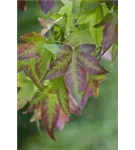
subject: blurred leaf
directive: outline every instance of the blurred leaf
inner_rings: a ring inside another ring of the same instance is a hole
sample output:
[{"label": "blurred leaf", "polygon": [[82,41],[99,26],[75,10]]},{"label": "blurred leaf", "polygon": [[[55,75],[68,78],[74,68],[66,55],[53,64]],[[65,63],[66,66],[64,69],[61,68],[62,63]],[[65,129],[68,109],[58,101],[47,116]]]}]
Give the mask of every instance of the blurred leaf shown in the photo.
[{"label": "blurred leaf", "polygon": [[35,88],[33,84],[29,81],[30,82],[27,82],[21,85],[21,88],[17,94],[16,99],[16,109],[18,110],[23,108],[27,103],[31,101],[32,97],[33,96],[35,92]]},{"label": "blurred leaf", "polygon": [[22,1],[18,0],[17,2],[17,6],[19,10],[24,11],[25,5],[25,3],[26,5],[25,0],[20,0]]},{"label": "blurred leaf", "polygon": [[52,9],[54,4],[55,0],[39,0],[39,4],[45,14]]},{"label": "blurred leaf", "polygon": [[62,110],[61,108],[60,111],[56,124],[56,127],[60,130],[62,130],[63,129],[65,124],[69,121],[69,116],[65,114]]},{"label": "blurred leaf", "polygon": [[88,43],[89,44],[95,44],[93,40],[92,39],[91,34],[90,36],[90,31],[87,29],[85,29],[81,31],[77,30],[73,30],[72,34],[66,39],[68,44],[71,45],[76,46]]}]

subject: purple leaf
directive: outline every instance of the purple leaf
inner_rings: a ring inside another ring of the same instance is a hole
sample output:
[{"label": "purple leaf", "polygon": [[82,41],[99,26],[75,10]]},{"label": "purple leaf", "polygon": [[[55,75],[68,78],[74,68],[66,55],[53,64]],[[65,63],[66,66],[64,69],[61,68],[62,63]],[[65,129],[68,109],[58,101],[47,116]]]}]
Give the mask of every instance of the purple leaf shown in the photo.
[{"label": "purple leaf", "polygon": [[96,48],[97,47],[93,44],[84,44],[82,45],[81,45],[77,48],[79,52],[90,53],[94,52]]},{"label": "purple leaf", "polygon": [[60,111],[56,124],[56,127],[60,130],[62,130],[67,122],[69,121],[69,116],[65,114],[62,110],[61,108]]},{"label": "purple leaf", "polygon": [[89,74],[99,75],[108,73],[99,63],[97,59],[89,54],[84,54],[86,53],[81,52],[78,57],[78,60],[81,64],[86,70]]},{"label": "purple leaf", "polygon": [[59,57],[50,64],[50,68],[49,69],[45,75],[45,78],[44,76],[43,80],[46,79],[51,79],[56,78],[62,76],[67,67],[67,66],[69,63],[70,59],[70,55],[68,54],[64,55],[63,55]]},{"label": "purple leaf", "polygon": [[108,50],[117,39],[118,35],[118,29],[117,24],[114,24],[113,21],[109,21],[103,26],[105,26],[103,34],[104,38],[103,39],[103,51],[102,55]]},{"label": "purple leaf", "polygon": [[73,97],[75,100],[79,102],[82,98],[82,92],[84,91],[86,84],[86,74],[85,70],[81,67],[78,61],[77,60],[76,55],[73,51],[72,55],[72,59],[67,69],[64,74],[65,82],[67,86],[69,92]]},{"label": "purple leaf", "polygon": [[51,10],[54,4],[55,0],[39,0],[39,2],[40,6],[45,14],[50,10]]}]

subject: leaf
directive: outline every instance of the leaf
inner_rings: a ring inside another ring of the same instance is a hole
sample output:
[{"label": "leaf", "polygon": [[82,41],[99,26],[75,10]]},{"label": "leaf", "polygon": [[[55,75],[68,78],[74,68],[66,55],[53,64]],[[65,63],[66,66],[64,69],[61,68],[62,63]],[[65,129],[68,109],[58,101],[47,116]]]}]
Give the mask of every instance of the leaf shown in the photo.
[{"label": "leaf", "polygon": [[56,125],[57,120],[59,115],[60,108],[58,104],[57,97],[55,94],[50,94],[50,96],[49,94],[43,102],[41,108],[41,118],[45,128],[47,132],[54,141],[55,139],[55,138],[53,134],[53,130]]},{"label": "leaf", "polygon": [[57,81],[59,81],[58,92],[57,91],[58,96],[58,100],[61,107],[64,113],[69,116],[70,115],[69,100],[69,96],[68,91],[64,82],[61,78],[60,80]]},{"label": "leaf", "polygon": [[33,82],[38,88],[42,88],[43,85],[41,85],[40,81],[43,77],[45,73],[48,68],[50,60],[51,60],[51,56],[52,56],[50,52],[49,52],[44,48],[45,38],[34,32],[30,33],[28,33],[22,36],[21,35],[21,39],[28,43],[22,43],[18,45],[18,71],[25,70],[26,74],[31,78]]},{"label": "leaf", "polygon": [[89,81],[88,79],[87,85],[85,89],[83,97],[81,101],[80,102],[81,107],[84,108],[84,107],[87,102],[89,98],[90,97],[95,96],[96,98],[99,94],[99,84],[104,81],[106,80],[106,76],[104,75],[99,75],[97,76],[89,76]]},{"label": "leaf", "polygon": [[38,120],[41,120],[41,106],[38,107],[34,109],[34,113],[31,119],[30,118],[30,122],[34,122]]},{"label": "leaf", "polygon": [[39,4],[45,14],[52,9],[54,4],[55,0],[39,0]]},{"label": "leaf", "polygon": [[96,27],[97,28],[102,26],[109,21],[112,20],[113,16],[113,14],[111,13],[107,13],[101,22],[100,22],[93,27]]},{"label": "leaf", "polygon": [[71,62],[68,67],[64,74],[65,83],[66,83],[69,93],[71,93],[71,94],[75,100],[76,99],[78,101],[80,101],[82,97],[82,92],[83,92],[86,85],[86,73],[84,69],[82,68],[77,60],[77,57],[75,52],[73,51],[72,55],[72,59]]},{"label": "leaf", "polygon": [[[18,80],[22,80],[17,82],[19,82],[20,91],[19,89],[19,92],[17,94],[17,105],[18,109],[17,107],[18,110],[22,108],[29,102],[30,102],[36,90],[34,86],[31,81],[26,78],[25,80],[25,76],[23,76],[23,79],[18,79]],[[18,77],[19,78],[19,74],[21,75],[21,78],[22,78],[22,74],[21,74],[19,72]]]},{"label": "leaf", "polygon": [[81,52],[78,58],[78,60],[86,70],[89,74],[99,75],[108,73],[99,63],[97,59],[88,53],[87,54],[83,52]]},{"label": "leaf", "polygon": [[18,60],[22,60],[34,58],[38,58],[38,54],[39,53],[35,52],[34,48],[35,48],[33,43],[22,43],[24,44],[19,44],[18,46],[18,50],[17,55],[18,53],[17,58]]},{"label": "leaf", "polygon": [[17,8],[22,11],[24,11],[26,3],[25,0],[20,0],[22,1],[17,1]]},{"label": "leaf", "polygon": [[74,100],[75,99],[79,104],[83,94],[86,84],[87,78],[87,71],[89,74],[93,74],[98,75],[107,73],[107,72],[99,63],[96,58],[91,55],[88,50],[84,52],[82,52],[81,53],[83,47],[90,47],[92,51],[96,47],[93,45],[82,45],[82,46],[78,46],[79,50],[77,48],[73,49],[70,49],[69,53],[62,55],[57,58],[50,64],[50,67],[47,72],[43,80],[46,79],[52,79],[57,78],[61,76],[64,76],[64,78],[68,91]]},{"label": "leaf", "polygon": [[79,14],[81,6],[81,4],[83,0],[73,0],[73,13],[75,14]]},{"label": "leaf", "polygon": [[43,85],[41,85],[40,80],[40,78],[39,78],[35,69],[36,61],[35,60],[31,60],[31,62],[29,59],[29,65],[24,68],[24,70],[25,70],[27,75],[30,77],[33,82],[38,88],[42,88]]},{"label": "leaf", "polygon": [[118,37],[118,28],[117,23],[118,25],[117,21],[118,17],[117,19],[117,14],[113,13],[115,14],[110,13],[108,14],[107,14],[101,22],[95,25],[95,27],[104,26],[103,35],[103,50],[102,55],[104,55],[104,54],[108,49],[109,51],[109,49],[116,41]]},{"label": "leaf", "polygon": [[90,15],[90,21],[89,28],[92,38],[95,42],[97,46],[101,46],[103,37],[103,27],[97,28],[94,27],[94,25],[95,25],[102,20],[103,16],[102,7],[98,7],[94,10],[93,11]]},{"label": "leaf", "polygon": [[69,104],[71,113],[75,115],[81,115],[81,107],[79,103],[73,98],[71,94],[69,94]]},{"label": "leaf", "polygon": [[62,17],[61,17],[55,20],[51,19],[44,19],[39,17],[38,20],[43,28],[40,33],[41,36],[43,36],[47,34],[47,32],[53,28],[55,24],[56,24],[64,18]]},{"label": "leaf", "polygon": [[67,38],[67,43],[70,45],[76,46],[88,43],[89,44],[94,44],[94,40],[93,42],[92,38],[90,34],[90,31],[88,29],[84,29],[84,30],[79,31],[81,30],[73,30],[72,34]]},{"label": "leaf", "polygon": [[81,45],[78,47],[77,48],[79,52],[83,52],[87,54],[91,53],[95,51],[96,47],[94,44],[84,44],[82,45]]},{"label": "leaf", "polygon": [[71,53],[60,56],[54,61],[51,63],[49,69],[45,75],[45,78],[44,76],[43,80],[46,79],[51,79],[59,77],[63,75],[66,68],[69,63],[70,59],[70,54]]},{"label": "leaf", "polygon": [[41,42],[45,42],[45,38],[42,36],[41,36],[35,32],[30,32],[32,33],[27,33],[20,37],[23,41],[28,42],[36,43]]},{"label": "leaf", "polygon": [[69,0],[70,1],[64,0],[62,0],[62,3],[65,5],[60,9],[59,14],[62,15],[66,16],[66,21],[65,30],[67,34],[68,35],[72,27],[74,27],[74,22],[73,21],[75,16],[72,12],[73,6],[73,2]]},{"label": "leaf", "polygon": [[53,54],[57,55],[58,56],[65,54],[67,54],[69,52],[69,48],[72,48],[68,45],[62,44],[44,44],[44,47]]},{"label": "leaf", "polygon": [[69,116],[65,114],[62,110],[61,108],[60,111],[56,124],[56,127],[60,130],[62,130],[67,122],[69,121]]},{"label": "leaf", "polygon": [[114,7],[115,4],[117,7],[118,3],[118,0],[108,0],[110,1],[106,0],[105,3],[110,10],[113,6]]},{"label": "leaf", "polygon": [[104,33],[103,44],[103,51],[102,55],[108,50],[117,39],[118,29],[117,24],[113,24],[115,23],[112,21],[107,22],[105,25],[104,31],[103,35]]}]

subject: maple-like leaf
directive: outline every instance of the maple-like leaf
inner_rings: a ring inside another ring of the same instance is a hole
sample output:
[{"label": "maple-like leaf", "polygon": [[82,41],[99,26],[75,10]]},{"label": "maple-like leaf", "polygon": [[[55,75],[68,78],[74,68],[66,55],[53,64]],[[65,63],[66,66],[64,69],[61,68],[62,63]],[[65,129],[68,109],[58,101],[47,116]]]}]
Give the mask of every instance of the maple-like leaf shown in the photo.
[{"label": "maple-like leaf", "polygon": [[[74,99],[78,102],[82,99],[82,95],[84,91],[86,85],[87,79],[86,73],[97,75],[103,74],[107,73],[107,72],[91,54],[95,49],[95,45],[84,44],[74,49],[69,49],[68,53],[66,54],[61,55],[54,60],[51,64],[49,69],[46,74],[44,79],[53,79],[62,76],[64,76],[64,78],[68,91]],[[84,53],[83,51],[84,49]]]},{"label": "maple-like leaf", "polygon": [[26,43],[20,43],[18,46],[18,71],[25,70],[26,74],[27,75],[31,78],[34,84],[39,88],[43,87],[42,86],[40,82],[40,79],[44,77],[43,76],[45,73],[47,69],[49,61],[51,60],[51,53],[46,50],[44,46],[45,40],[45,38],[34,32],[30,33],[28,33],[21,36],[21,39]]}]

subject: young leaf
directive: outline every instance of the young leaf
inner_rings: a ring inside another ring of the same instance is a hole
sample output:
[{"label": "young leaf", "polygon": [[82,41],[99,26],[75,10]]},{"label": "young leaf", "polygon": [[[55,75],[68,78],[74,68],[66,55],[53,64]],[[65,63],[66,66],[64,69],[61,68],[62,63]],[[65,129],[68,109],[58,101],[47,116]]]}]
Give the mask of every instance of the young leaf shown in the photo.
[{"label": "young leaf", "polygon": [[102,27],[98,28],[95,28],[94,25],[95,25],[102,20],[103,16],[102,7],[98,7],[94,10],[93,11],[90,15],[90,21],[89,28],[91,35],[97,46],[101,46],[103,37],[103,28]]}]

